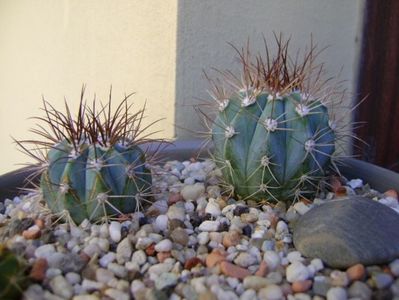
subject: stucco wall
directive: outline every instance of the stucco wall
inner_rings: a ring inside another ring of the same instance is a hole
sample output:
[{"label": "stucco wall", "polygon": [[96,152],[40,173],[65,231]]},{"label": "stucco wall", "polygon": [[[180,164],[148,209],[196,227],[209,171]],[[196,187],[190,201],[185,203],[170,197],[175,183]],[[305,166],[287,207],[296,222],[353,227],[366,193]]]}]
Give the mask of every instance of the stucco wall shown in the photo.
[{"label": "stucco wall", "polygon": [[320,57],[326,64],[328,72],[334,75],[343,66],[341,78],[348,80],[347,87],[353,92],[356,79],[361,21],[364,0],[200,0],[153,0],[149,1],[129,0],[108,1],[88,0],[66,0],[62,1],[38,0],[0,0],[0,132],[1,148],[0,174],[18,168],[16,164],[28,161],[27,157],[17,151],[10,136],[20,139],[33,137],[28,131],[35,122],[28,117],[40,115],[41,99],[42,94],[57,107],[61,108],[64,95],[72,107],[77,107],[81,85],[86,82],[88,100],[96,93],[98,98],[105,99],[112,83],[115,99],[119,99],[126,93],[135,91],[134,101],[140,107],[147,99],[149,122],[162,117],[167,119],[153,129],[163,129],[157,137],[182,138],[192,136],[192,131],[200,131],[200,123],[193,109],[199,98],[207,98],[207,82],[202,76],[202,69],[208,70],[213,67],[222,69],[236,67],[236,56],[226,42],[242,45],[250,38],[253,50],[260,47],[262,33],[268,38],[272,37],[272,32],[282,32],[287,36],[292,36],[292,47],[303,47],[309,40],[310,32],[320,46],[331,45]]},{"label": "stucco wall", "polygon": [[119,101],[125,93],[136,92],[132,99],[135,107],[141,107],[147,99],[147,123],[163,117],[167,119],[156,126],[153,130],[164,130],[156,136],[172,137],[174,133],[174,120],[176,33],[176,19],[177,1],[165,1],[161,0],[141,1],[121,0],[117,1],[79,0],[58,1],[42,0],[28,1],[0,0],[0,133],[1,147],[0,174],[18,168],[16,164],[28,161],[26,156],[17,151],[10,136],[21,139],[34,137],[27,131],[35,122],[27,118],[40,114],[41,100],[42,95],[57,107],[62,109],[64,95],[72,107],[77,107],[81,87],[83,83],[87,84],[87,98],[91,100],[96,92],[97,98],[106,100],[111,84],[115,102]]},{"label": "stucco wall", "polygon": [[[226,43],[230,42],[239,48],[246,45],[248,38],[253,52],[264,52],[262,33],[271,47],[275,46],[273,33],[282,33],[285,38],[291,37],[290,46],[294,51],[298,48],[303,49],[309,44],[311,33],[315,42],[319,45],[319,49],[329,46],[319,57],[320,61],[324,61],[327,73],[331,76],[339,73],[342,67],[340,79],[346,80],[345,86],[350,94],[355,90],[364,1],[360,0],[278,0],[217,0],[205,0],[201,1],[179,1],[178,16],[176,83],[176,111],[177,135],[181,137],[191,135],[193,131],[199,131],[201,125],[200,118],[193,118],[192,111],[192,106],[200,103],[198,99],[205,99],[209,98],[206,91],[209,86],[203,75],[202,70],[209,71],[214,67],[221,70],[228,69],[237,69],[238,65],[236,52]],[[352,101],[350,96],[348,102]]]}]

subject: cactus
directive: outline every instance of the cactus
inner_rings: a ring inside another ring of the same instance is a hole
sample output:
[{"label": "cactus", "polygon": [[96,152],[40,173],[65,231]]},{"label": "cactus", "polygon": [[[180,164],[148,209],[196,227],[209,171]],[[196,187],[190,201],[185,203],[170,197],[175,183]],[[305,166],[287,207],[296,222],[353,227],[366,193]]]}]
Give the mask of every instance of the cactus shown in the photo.
[{"label": "cactus", "polygon": [[25,274],[27,267],[23,260],[15,255],[7,249],[4,245],[0,244],[0,299],[20,299],[21,295],[23,291],[27,285],[27,277]]},{"label": "cactus", "polygon": [[[221,170],[225,187],[233,194],[243,199],[267,200],[275,202],[281,200],[294,201],[302,197],[309,198],[317,191],[319,184],[326,176],[331,167],[335,167],[336,149],[336,141],[342,137],[338,131],[337,121],[330,117],[326,104],[331,104],[340,96],[336,102],[342,101],[344,93],[339,92],[339,86],[326,87],[327,81],[322,81],[323,66],[313,64],[317,55],[315,46],[311,43],[310,50],[304,54],[302,63],[288,55],[289,41],[284,42],[281,37],[276,36],[277,48],[276,56],[272,56],[265,41],[266,58],[259,55],[253,60],[248,48],[239,50],[235,48],[240,57],[242,68],[241,77],[236,77],[231,71],[221,72],[222,79],[211,79],[206,75],[212,86],[212,96],[217,105],[217,113],[211,127],[211,136],[214,146],[213,158]],[[225,86],[233,88],[230,92]]]},{"label": "cactus", "polygon": [[[79,224],[85,219],[96,221],[108,216],[133,212],[141,207],[151,194],[151,173],[147,161],[152,158],[140,148],[141,144],[151,141],[147,135],[143,138],[139,138],[143,131],[140,127],[145,107],[134,114],[129,113],[130,106],[127,102],[130,95],[123,100],[114,113],[111,110],[111,92],[108,104],[97,111],[95,100],[91,108],[83,102],[84,92],[83,87],[79,109],[76,119],[73,118],[66,103],[66,113],[60,112],[44,100],[45,118],[37,118],[50,126],[50,136],[44,128],[33,131],[47,138],[47,142],[29,141],[21,141],[17,143],[27,152],[40,160],[40,168],[37,172],[41,173],[40,188],[44,199],[52,212],[72,219],[75,223]],[[39,144],[49,150],[42,157],[33,154],[25,145],[27,143]]]}]

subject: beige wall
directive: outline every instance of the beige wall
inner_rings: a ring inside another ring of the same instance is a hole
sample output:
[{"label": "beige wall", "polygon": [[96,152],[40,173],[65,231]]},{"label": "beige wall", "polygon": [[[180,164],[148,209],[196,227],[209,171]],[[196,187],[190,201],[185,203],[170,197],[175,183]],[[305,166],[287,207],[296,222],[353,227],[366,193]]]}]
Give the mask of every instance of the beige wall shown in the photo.
[{"label": "beige wall", "polygon": [[113,87],[114,100],[119,99],[126,93],[137,92],[132,98],[139,108],[147,100],[148,121],[163,117],[167,119],[153,130],[163,129],[163,134],[157,135],[170,137],[174,135],[174,118],[176,34],[176,1],[150,0],[89,1],[73,0],[69,1],[19,0],[0,0],[0,133],[1,147],[0,174],[17,168],[16,164],[28,161],[27,157],[17,151],[10,136],[20,139],[30,137],[28,130],[35,122],[28,117],[41,114],[41,94],[57,107],[62,108],[63,97],[66,96],[71,107],[77,107],[82,82],[87,84],[87,96],[91,100],[95,92],[99,98],[106,99],[111,83]]},{"label": "beige wall", "polygon": [[144,1],[140,0],[101,1],[91,0],[53,1],[49,0],[0,0],[0,136],[2,148],[0,164],[0,174],[17,168],[16,164],[29,160],[22,154],[17,152],[10,136],[20,139],[32,137],[27,130],[35,123],[27,118],[40,114],[41,94],[59,108],[65,95],[71,106],[76,107],[82,82],[87,84],[87,94],[90,99],[95,91],[100,98],[105,98],[112,83],[115,99],[130,91],[138,92],[133,98],[139,106],[147,99],[149,121],[163,117],[167,119],[153,130],[163,128],[163,133],[157,136],[185,138],[191,135],[190,130],[197,131],[201,128],[191,105],[198,103],[197,98],[206,98],[207,83],[202,77],[202,69],[208,70],[211,66],[219,68],[229,68],[235,63],[235,55],[226,42],[242,45],[250,37],[254,48],[259,47],[261,34],[271,37],[272,31],[281,32],[292,35],[292,47],[304,46],[311,32],[319,45],[332,45],[320,58],[326,61],[328,71],[334,75],[343,65],[342,78],[348,80],[347,87],[353,91],[356,80],[360,29],[364,0],[159,0]]}]

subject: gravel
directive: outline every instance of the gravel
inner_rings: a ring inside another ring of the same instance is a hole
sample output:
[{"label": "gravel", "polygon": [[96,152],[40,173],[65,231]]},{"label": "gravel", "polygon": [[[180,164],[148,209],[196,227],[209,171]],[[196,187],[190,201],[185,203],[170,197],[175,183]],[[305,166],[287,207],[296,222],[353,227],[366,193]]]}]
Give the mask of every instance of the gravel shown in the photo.
[{"label": "gravel", "polygon": [[[331,269],[320,260],[303,257],[292,245],[292,226],[299,216],[317,206],[336,198],[334,192],[322,191],[312,204],[300,201],[288,208],[284,203],[257,205],[222,195],[216,179],[220,172],[211,160],[193,161],[170,161],[161,166],[154,166],[154,182],[155,202],[147,210],[126,215],[109,223],[93,224],[87,221],[78,226],[61,222],[53,223],[54,219],[44,207],[39,195],[33,193],[23,197],[5,200],[0,208],[0,241],[11,245],[11,249],[24,256],[32,267],[39,260],[46,260],[41,271],[44,278],[39,282],[32,283],[25,292],[25,299],[63,299],[84,300],[107,299],[246,299],[250,300],[265,299],[346,299],[351,298],[368,299],[383,295],[399,296],[399,258],[383,266],[356,266],[348,271]],[[345,188],[348,194],[364,195],[399,212],[398,198],[373,190],[360,180],[347,181]],[[23,235],[23,231],[33,227],[41,231],[39,236]]]}]

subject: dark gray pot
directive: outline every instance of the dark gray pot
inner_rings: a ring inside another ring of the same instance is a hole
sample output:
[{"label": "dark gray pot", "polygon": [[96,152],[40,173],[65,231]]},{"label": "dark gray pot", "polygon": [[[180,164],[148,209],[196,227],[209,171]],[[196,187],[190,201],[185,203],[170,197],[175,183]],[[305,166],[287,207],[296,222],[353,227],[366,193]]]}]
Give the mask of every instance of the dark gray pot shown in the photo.
[{"label": "dark gray pot", "polygon": [[[359,178],[370,184],[371,187],[382,192],[391,189],[399,190],[399,174],[394,172],[372,164],[355,159],[348,158],[343,160],[339,168],[343,176],[347,177],[348,179]],[[160,149],[160,153],[163,159],[168,160],[186,160],[192,157],[206,157],[208,147],[203,148],[203,140],[185,140],[181,141],[177,141],[169,145],[165,145]],[[26,178],[33,173],[29,167],[25,167],[5,174],[0,176],[0,202],[7,198],[12,198],[16,195],[24,192],[20,188],[24,187],[28,188],[32,187],[32,183],[26,183]],[[148,148],[150,152],[159,148],[157,143],[144,146],[144,148]],[[199,151],[204,148],[200,155]]]}]

